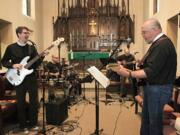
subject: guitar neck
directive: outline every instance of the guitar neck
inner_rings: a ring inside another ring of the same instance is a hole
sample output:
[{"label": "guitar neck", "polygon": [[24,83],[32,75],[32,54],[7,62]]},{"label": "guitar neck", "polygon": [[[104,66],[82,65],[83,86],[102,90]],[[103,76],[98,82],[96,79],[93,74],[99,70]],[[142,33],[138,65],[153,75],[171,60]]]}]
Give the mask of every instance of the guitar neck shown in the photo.
[{"label": "guitar neck", "polygon": [[35,63],[41,56],[45,55],[45,52],[49,50],[53,47],[55,46],[53,45],[50,46],[41,53],[40,54],[36,56],[25,65],[26,70],[27,69]]},{"label": "guitar neck", "polygon": [[128,65],[135,64],[137,62],[135,61],[129,61],[131,62],[127,62],[123,65]]},{"label": "guitar neck", "polygon": [[24,67],[27,69],[37,61],[37,60],[42,56],[38,55],[36,56],[25,65]]},{"label": "guitar neck", "polygon": [[[118,68],[119,65],[116,63],[112,64],[109,64],[105,67],[108,69],[110,69],[116,72],[117,72]],[[129,72],[131,72],[133,70],[127,69],[125,69]]]}]

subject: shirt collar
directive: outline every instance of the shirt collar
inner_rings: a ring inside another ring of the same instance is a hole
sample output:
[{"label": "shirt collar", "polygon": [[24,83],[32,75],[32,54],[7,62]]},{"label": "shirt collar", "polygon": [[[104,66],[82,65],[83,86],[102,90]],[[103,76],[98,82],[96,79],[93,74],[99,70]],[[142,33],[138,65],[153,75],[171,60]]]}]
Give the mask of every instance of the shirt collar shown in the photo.
[{"label": "shirt collar", "polygon": [[154,39],[153,42],[154,42],[160,38],[160,37],[164,35],[163,33],[159,33]]},{"label": "shirt collar", "polygon": [[18,40],[17,43],[19,46],[25,46],[27,44],[25,43],[20,43]]}]

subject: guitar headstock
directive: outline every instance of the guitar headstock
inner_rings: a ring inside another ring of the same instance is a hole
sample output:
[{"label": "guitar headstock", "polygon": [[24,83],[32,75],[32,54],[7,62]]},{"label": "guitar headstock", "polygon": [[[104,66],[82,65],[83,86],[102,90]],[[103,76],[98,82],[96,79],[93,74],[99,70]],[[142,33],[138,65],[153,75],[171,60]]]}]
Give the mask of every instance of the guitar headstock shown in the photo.
[{"label": "guitar headstock", "polygon": [[58,36],[57,40],[53,41],[52,44],[52,45],[57,46],[62,42],[64,41],[64,38],[62,37],[59,38]]}]

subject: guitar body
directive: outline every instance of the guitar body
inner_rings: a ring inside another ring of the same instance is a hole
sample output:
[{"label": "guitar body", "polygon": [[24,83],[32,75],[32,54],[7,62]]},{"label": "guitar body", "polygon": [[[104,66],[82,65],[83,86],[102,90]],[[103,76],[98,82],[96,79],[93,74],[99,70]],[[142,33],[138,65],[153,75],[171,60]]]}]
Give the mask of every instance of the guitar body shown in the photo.
[{"label": "guitar body", "polygon": [[24,59],[23,57],[22,61],[19,63],[23,65],[23,68],[19,70],[15,69],[8,69],[7,74],[6,72],[6,77],[9,82],[13,85],[16,86],[20,85],[23,81],[25,77],[33,72],[33,69],[29,70],[28,67],[29,67],[37,61],[41,56],[45,56],[47,54],[46,51],[51,49],[52,47],[57,46],[63,41],[64,41],[64,38],[59,38],[55,41],[51,43],[53,44],[45,50],[40,54],[38,55],[28,62],[26,61],[28,61],[30,57],[28,56],[27,55]]},{"label": "guitar body", "polygon": [[24,67],[27,63],[27,61],[28,61],[30,57],[28,56],[27,56],[19,63],[23,65],[23,67],[21,70],[13,69],[8,69],[7,74],[6,72],[6,77],[9,82],[13,85],[16,86],[20,85],[23,81],[25,77],[33,72],[33,69],[29,70],[25,68]]}]

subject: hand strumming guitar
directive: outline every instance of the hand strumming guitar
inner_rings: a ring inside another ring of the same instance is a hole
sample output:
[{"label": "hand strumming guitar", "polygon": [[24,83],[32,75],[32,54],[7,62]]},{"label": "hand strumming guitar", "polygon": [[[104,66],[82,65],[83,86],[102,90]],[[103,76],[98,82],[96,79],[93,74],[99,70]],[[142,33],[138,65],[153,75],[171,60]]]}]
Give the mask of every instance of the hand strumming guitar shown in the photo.
[{"label": "hand strumming guitar", "polygon": [[117,72],[120,76],[121,75],[125,77],[129,77],[130,75],[131,70],[130,70],[126,68],[122,65],[121,66],[121,62],[118,62],[118,66],[119,64]]},{"label": "hand strumming guitar", "polygon": [[113,65],[115,66],[111,65],[112,66],[108,67],[109,68],[115,72],[116,72],[120,75],[124,76],[125,77],[129,77],[129,75],[131,71],[131,70],[128,69],[123,66],[121,62],[116,62],[118,63]]},{"label": "hand strumming guitar", "polygon": [[19,70],[23,68],[23,65],[21,64],[13,64],[12,68],[13,67],[15,69]]}]

